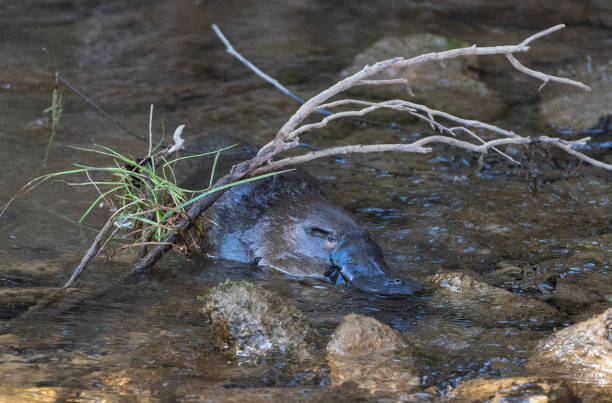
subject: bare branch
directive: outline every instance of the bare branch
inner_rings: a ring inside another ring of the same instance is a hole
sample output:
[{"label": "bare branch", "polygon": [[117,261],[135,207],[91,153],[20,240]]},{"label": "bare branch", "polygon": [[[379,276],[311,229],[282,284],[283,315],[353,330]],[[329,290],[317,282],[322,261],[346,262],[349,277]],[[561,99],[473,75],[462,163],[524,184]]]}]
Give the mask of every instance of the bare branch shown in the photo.
[{"label": "bare branch", "polygon": [[[579,143],[543,136],[532,138],[528,137],[506,138],[492,140],[479,145],[445,136],[436,135],[424,138],[409,144],[385,144],[340,146],[312,152],[271,162],[253,171],[253,176],[279,169],[288,166],[295,165],[330,156],[359,153],[401,152],[428,153],[433,149],[423,146],[433,143],[447,144],[473,152],[486,154],[489,149],[493,149],[497,146],[512,144],[526,144],[538,142],[548,143],[560,148],[582,160],[603,169],[612,170],[612,165],[601,162],[572,149],[571,145],[579,145]],[[514,161],[511,157],[507,156],[510,160]]]},{"label": "bare branch", "polygon": [[287,136],[287,140],[298,141],[299,137],[298,137],[301,133],[326,126],[330,121],[346,117],[362,116],[380,108],[387,108],[402,111],[407,111],[408,108],[406,108],[401,105],[395,104],[390,101],[375,103],[370,103],[371,105],[366,108],[355,111],[348,111],[335,113],[324,118],[320,122],[301,126],[292,132]]},{"label": "bare branch", "polygon": [[543,31],[537,33],[527,38],[522,42],[518,45],[526,46],[531,42],[537,39],[550,34],[561,29],[565,28],[567,26],[564,24],[559,24],[554,26]]},{"label": "bare branch", "polygon": [[407,79],[403,78],[398,78],[396,79],[392,79],[382,80],[384,79],[376,80],[363,80],[357,83],[356,86],[367,85],[389,85],[402,84],[406,85],[410,82]]},{"label": "bare branch", "polygon": [[[348,99],[346,99],[322,105],[323,108],[330,109],[341,105],[350,104],[354,104],[370,106],[377,105],[384,105],[384,107],[397,106],[402,106],[412,111],[420,110],[426,113],[433,122],[434,115],[460,124],[466,127],[488,130],[497,133],[510,137],[519,137],[516,133],[500,128],[496,126],[475,120],[463,119],[448,113],[430,108],[424,105],[398,99],[376,103],[367,101]],[[421,119],[426,120],[422,115]]]},{"label": "bare branch", "polygon": [[594,166],[608,170],[612,172],[612,164],[608,164],[590,157],[571,148],[571,144],[582,145],[581,140],[574,142],[569,142],[557,139],[552,139],[545,136],[538,138],[544,142],[549,143],[582,160]]},{"label": "bare branch", "polygon": [[466,150],[479,153],[486,153],[488,150],[497,146],[509,144],[527,144],[533,141],[531,138],[505,138],[493,140],[477,145],[450,137],[446,136],[437,135],[427,137],[409,144],[389,144],[357,145],[341,146],[308,153],[299,156],[291,157],[276,161],[270,162],[266,165],[254,171],[253,174],[258,174],[272,171],[287,166],[308,162],[317,159],[334,155],[338,155],[358,153],[399,152],[430,153],[433,149],[423,146],[433,143],[442,143],[465,149]]},{"label": "bare branch", "polygon": [[[449,131],[454,134],[454,131],[463,131],[467,133],[474,138],[478,140],[483,144],[486,142],[479,136],[472,131],[465,127],[461,126],[458,127],[450,128]],[[520,165],[520,163],[505,153],[501,151],[497,148],[496,147],[492,147],[493,150],[506,158],[512,162],[518,164],[516,165]]]},{"label": "bare branch", "polygon": [[111,216],[97,235],[92,244],[73,273],[70,278],[65,284],[62,288],[67,288],[71,287],[74,282],[80,274],[95,257],[99,254],[101,250],[99,247],[102,243],[106,234],[110,229],[113,225],[115,218],[120,209]]},{"label": "bare branch", "polygon": [[526,74],[542,80],[543,84],[539,87],[538,92],[550,81],[562,83],[578,87],[582,89],[587,91],[591,91],[590,87],[580,82],[565,78],[561,77],[554,76],[539,72],[528,68],[523,65],[511,54],[506,54],[506,57],[515,68],[520,71]]}]

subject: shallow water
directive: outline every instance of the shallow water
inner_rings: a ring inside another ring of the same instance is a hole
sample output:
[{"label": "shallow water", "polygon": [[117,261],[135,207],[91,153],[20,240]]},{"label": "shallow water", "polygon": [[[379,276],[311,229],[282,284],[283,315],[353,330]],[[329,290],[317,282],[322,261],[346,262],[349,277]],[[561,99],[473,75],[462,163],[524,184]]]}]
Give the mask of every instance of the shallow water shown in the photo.
[{"label": "shallow water", "polygon": [[[254,76],[227,53],[209,28],[216,22],[245,56],[305,98],[336,82],[355,56],[383,37],[430,31],[482,45],[514,43],[545,27],[565,21],[569,28],[539,42],[520,60],[552,73],[593,66],[594,75],[604,74],[611,62],[612,15],[586,4],[535,2],[502,10],[483,1],[466,1],[453,6],[440,2],[389,2],[385,8],[372,2],[243,2],[157,1],[45,1],[8,1],[0,4],[0,145],[2,204],[33,176],[68,168],[72,162],[105,163],[67,147],[100,144],[139,156],[146,152],[146,144],[126,134],[66,89],[65,113],[46,167],[41,166],[49,130],[35,128],[51,98],[53,82],[42,47],[49,49],[61,74],[137,134],[146,135],[149,103],[155,103],[155,134],[186,122],[185,137],[201,133],[242,139],[249,145],[264,145],[295,109],[296,104]],[[237,400],[310,400],[371,397],[370,392],[331,386],[324,350],[326,339],[345,313],[355,312],[372,316],[402,332],[413,345],[422,385],[435,399],[462,380],[484,376],[527,375],[523,365],[536,341],[552,333],[552,326],[536,327],[528,323],[491,323],[484,318],[480,322],[462,311],[432,303],[429,289],[419,296],[397,300],[380,298],[314,281],[300,281],[269,270],[196,258],[192,261],[166,256],[155,275],[135,285],[119,286],[77,305],[18,321],[11,332],[0,337],[0,395],[4,400],[160,400],[164,401]],[[440,148],[430,155],[373,155],[317,161],[306,168],[323,182],[330,199],[355,214],[375,235],[397,275],[424,279],[441,270],[471,270],[484,275],[488,283],[549,302],[565,315],[565,324],[583,320],[612,304],[611,259],[612,255],[610,174],[585,166],[554,169],[541,157],[539,172],[510,167],[491,154],[479,172],[476,157],[460,151]],[[0,220],[0,287],[56,287],[62,285],[104,221],[106,212],[100,208],[81,228],[75,223],[91,201],[92,191],[58,182],[47,183],[16,202]],[[314,356],[305,362],[281,356],[257,360],[228,358],[213,348],[211,328],[196,297],[224,279],[251,279],[293,300],[322,336],[313,342]],[[481,80],[494,89],[504,108],[489,120],[523,134],[558,134],[538,121],[536,110],[546,92],[564,89],[550,85],[538,94],[539,83],[512,71],[501,56],[483,60]],[[407,141],[429,131],[423,124],[400,120],[398,125],[343,122],[303,137],[303,141],[319,146],[354,143]],[[110,267],[102,262],[92,265],[79,282],[80,290],[104,289],[130,265],[125,260]],[[553,277],[577,285],[594,296],[582,305],[547,298],[541,285]],[[7,324],[26,308],[3,309],[1,320]],[[523,271],[517,274],[504,269],[511,265]]]}]

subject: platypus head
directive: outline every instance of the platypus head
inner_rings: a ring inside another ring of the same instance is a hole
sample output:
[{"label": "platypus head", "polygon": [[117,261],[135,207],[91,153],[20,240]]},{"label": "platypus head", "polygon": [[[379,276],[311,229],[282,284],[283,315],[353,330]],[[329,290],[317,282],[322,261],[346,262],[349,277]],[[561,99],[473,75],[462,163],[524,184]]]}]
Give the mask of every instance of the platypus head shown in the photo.
[{"label": "platypus head", "polygon": [[298,205],[291,206],[282,213],[276,208],[274,217],[267,217],[262,223],[264,227],[254,254],[259,264],[268,265],[290,274],[321,277],[325,277],[333,283],[341,283],[343,280],[358,289],[370,293],[384,295],[410,295],[422,288],[416,281],[406,281],[388,277],[389,270],[383,258],[383,253],[380,247],[371,237],[368,231],[357,223],[353,217],[344,210],[330,204],[326,200],[310,198],[307,203],[303,201]]},{"label": "platypus head", "polygon": [[393,296],[394,295],[408,295],[421,290],[420,284],[415,281],[409,281],[387,277],[388,268],[383,259],[383,253],[379,245],[374,242],[368,232],[363,230],[344,233],[329,257],[331,266],[325,275],[334,283],[344,280],[360,290],[370,293]]},{"label": "platypus head", "polygon": [[366,292],[384,295],[407,295],[421,289],[416,282],[404,281],[388,277],[389,270],[383,259],[383,253],[367,231],[345,210],[332,204],[323,197],[311,178],[298,171],[278,175],[265,179],[237,186],[228,190],[212,208],[207,217],[214,223],[208,231],[208,247],[211,255],[221,258],[269,266],[291,275],[317,277],[337,283],[343,280]]}]

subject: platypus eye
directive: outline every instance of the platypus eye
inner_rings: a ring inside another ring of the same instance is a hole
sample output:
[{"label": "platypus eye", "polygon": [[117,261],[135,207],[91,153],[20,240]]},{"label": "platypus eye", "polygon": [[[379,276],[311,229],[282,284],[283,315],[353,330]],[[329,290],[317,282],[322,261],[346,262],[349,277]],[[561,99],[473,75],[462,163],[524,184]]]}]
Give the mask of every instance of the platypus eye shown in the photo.
[{"label": "platypus eye", "polygon": [[331,231],[325,230],[321,228],[317,227],[311,227],[308,229],[311,235],[319,238],[326,239],[331,242],[335,242],[337,241],[337,237],[335,233]]}]

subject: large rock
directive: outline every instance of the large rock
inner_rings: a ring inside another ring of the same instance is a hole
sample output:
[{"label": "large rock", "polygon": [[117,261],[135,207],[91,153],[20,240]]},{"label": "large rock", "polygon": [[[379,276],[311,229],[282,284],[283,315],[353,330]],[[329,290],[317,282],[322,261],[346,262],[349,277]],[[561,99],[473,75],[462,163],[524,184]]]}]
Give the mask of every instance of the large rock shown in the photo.
[{"label": "large rock", "polygon": [[574,401],[573,395],[569,388],[561,381],[548,380],[535,377],[529,377],[527,378],[478,379],[470,380],[462,383],[454,390],[446,396],[449,401],[454,402],[517,402],[550,403],[570,403]]},{"label": "large rock", "polygon": [[[476,67],[478,62],[476,57],[464,57],[442,61],[422,64],[409,67],[388,69],[371,78],[380,79],[407,78],[415,97],[408,100],[424,103],[432,107],[474,118],[489,119],[501,111],[502,105],[497,98],[483,83],[478,80],[476,75],[469,67]],[[454,39],[428,33],[414,34],[402,37],[384,37],[363,52],[356,56],[352,65],[343,74],[352,74],[360,70],[366,65],[371,65],[377,62],[399,56],[408,58],[431,52],[437,52],[470,46],[470,44]],[[401,86],[386,86],[382,89],[369,86],[365,90],[382,96],[409,96]],[[478,99],[478,108],[473,107]]]},{"label": "large rock", "polygon": [[548,371],[568,377],[573,381],[581,383],[592,383],[602,386],[612,386],[612,307],[604,312],[589,319],[559,331],[539,343],[528,366],[542,372]]},{"label": "large rock", "polygon": [[355,314],[349,314],[344,317],[341,323],[333,333],[327,346],[327,357],[331,370],[332,385],[337,386],[350,381],[354,382],[360,387],[368,390],[374,394],[378,392],[407,392],[415,390],[419,383],[419,379],[415,374],[412,358],[412,350],[404,345],[400,334],[389,327],[373,318]]},{"label": "large rock", "polygon": [[489,285],[474,273],[460,272],[443,272],[432,276],[429,280],[430,285],[435,289],[431,303],[437,307],[450,308],[456,313],[477,323],[494,326],[505,325],[515,325],[535,327],[552,326],[561,322],[563,316],[551,306],[538,300],[520,296],[500,288]]},{"label": "large rock", "polygon": [[540,114],[544,125],[551,126],[556,129],[563,130],[570,130],[573,132],[581,132],[594,126],[602,116],[612,113],[612,81],[601,81],[594,84],[591,92],[570,89],[565,93],[556,97],[546,100],[540,104]]},{"label": "large rock", "polygon": [[[596,125],[601,117],[612,113],[612,82],[610,78],[612,71],[611,64],[596,56],[593,60],[589,59],[584,62],[575,63],[567,66],[567,68],[554,73],[561,76],[570,78],[584,83],[591,87],[591,92],[560,84],[549,83],[541,92],[542,101],[540,105],[540,116],[542,125],[546,127],[552,127],[558,130],[570,130],[577,134]],[[591,136],[596,140],[597,134]]]},{"label": "large rock", "polygon": [[257,285],[246,282],[226,282],[217,285],[206,295],[204,311],[210,316],[218,346],[229,353],[239,355],[263,355],[274,352],[283,352],[300,348],[309,330],[309,325],[302,313],[283,298]]}]

